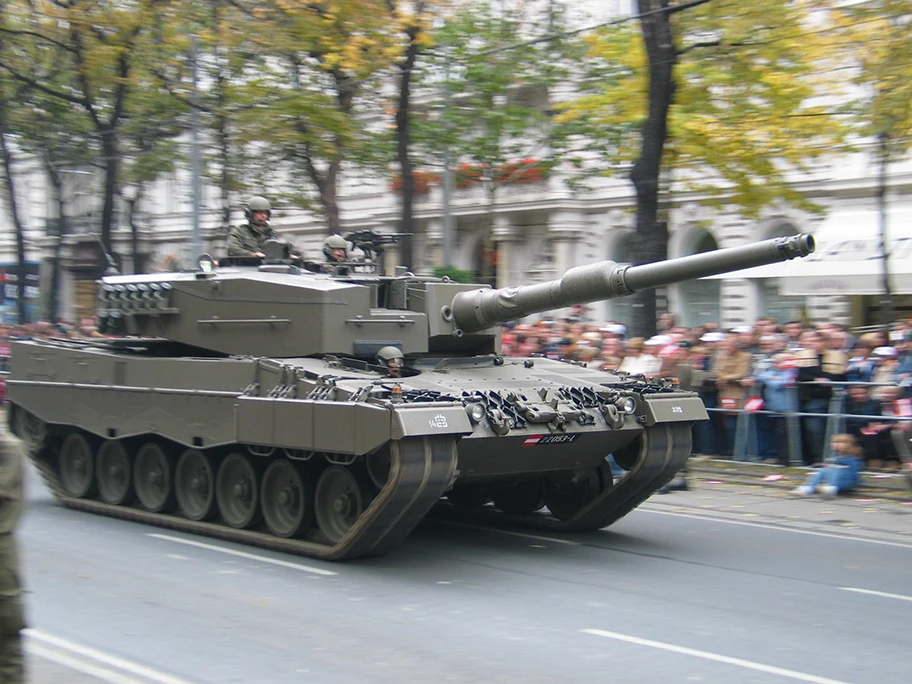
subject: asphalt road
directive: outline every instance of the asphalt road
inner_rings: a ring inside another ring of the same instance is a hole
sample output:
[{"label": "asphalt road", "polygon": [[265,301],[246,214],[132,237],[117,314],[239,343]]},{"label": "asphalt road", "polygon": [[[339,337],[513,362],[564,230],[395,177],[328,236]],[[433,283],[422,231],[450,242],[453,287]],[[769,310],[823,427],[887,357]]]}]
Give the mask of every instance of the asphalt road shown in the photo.
[{"label": "asphalt road", "polygon": [[404,545],[386,558],[331,564],[62,509],[33,478],[28,497],[30,505],[19,534],[24,554],[30,629],[27,639],[31,679],[34,683],[261,683],[470,682],[769,683],[788,682],[905,684],[909,679],[912,537],[912,505],[848,499],[832,503],[788,500],[778,491],[705,484],[691,491],[658,496],[607,530],[578,536],[543,535],[479,529],[445,520],[426,521]]}]

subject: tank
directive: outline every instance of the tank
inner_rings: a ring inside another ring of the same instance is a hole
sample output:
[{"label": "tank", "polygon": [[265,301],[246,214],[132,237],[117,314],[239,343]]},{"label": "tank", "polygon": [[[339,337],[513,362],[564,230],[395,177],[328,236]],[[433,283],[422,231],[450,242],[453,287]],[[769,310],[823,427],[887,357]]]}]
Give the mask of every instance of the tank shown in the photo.
[{"label": "tank", "polygon": [[[601,529],[628,513],[676,475],[691,452],[691,424],[708,416],[698,395],[680,390],[671,380],[596,371],[576,362],[501,356],[501,324],[537,313],[629,294],[637,290],[804,256],[815,249],[812,236],[800,235],[638,266],[603,262],[572,269],[557,281],[497,290],[411,274],[380,275],[376,259],[388,237],[360,233],[352,237],[367,257],[333,266],[292,262],[282,244],[270,244],[263,262],[203,257],[193,272],[108,276],[99,281],[98,319],[102,337],[19,341],[12,343],[8,393],[10,425],[56,498],[69,508],[330,560],[381,554],[398,544],[430,511],[567,532]],[[399,375],[376,362],[378,350],[396,346],[405,357]],[[625,473],[614,478],[605,458],[611,453]]]}]

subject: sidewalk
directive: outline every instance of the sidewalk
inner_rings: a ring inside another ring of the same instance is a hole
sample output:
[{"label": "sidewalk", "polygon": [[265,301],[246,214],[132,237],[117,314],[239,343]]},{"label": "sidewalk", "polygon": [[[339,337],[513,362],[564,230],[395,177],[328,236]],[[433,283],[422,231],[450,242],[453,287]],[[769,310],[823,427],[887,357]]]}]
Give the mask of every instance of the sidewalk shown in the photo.
[{"label": "sidewalk", "polygon": [[900,489],[892,479],[878,478],[861,490],[829,499],[814,496],[795,498],[789,492],[805,478],[806,470],[717,461],[688,464],[688,490],[653,495],[645,505],[655,509],[688,515],[717,518],[744,524],[759,523],[830,534],[847,534],[912,546],[912,491]]},{"label": "sidewalk", "polygon": [[[812,469],[808,468],[787,467],[750,462],[694,457],[687,464],[688,482],[724,483],[745,485],[789,491],[800,485]],[[863,472],[861,477],[862,485],[856,492],[838,498],[874,498],[899,502],[912,502],[912,490],[907,477],[900,473],[881,473]]]}]

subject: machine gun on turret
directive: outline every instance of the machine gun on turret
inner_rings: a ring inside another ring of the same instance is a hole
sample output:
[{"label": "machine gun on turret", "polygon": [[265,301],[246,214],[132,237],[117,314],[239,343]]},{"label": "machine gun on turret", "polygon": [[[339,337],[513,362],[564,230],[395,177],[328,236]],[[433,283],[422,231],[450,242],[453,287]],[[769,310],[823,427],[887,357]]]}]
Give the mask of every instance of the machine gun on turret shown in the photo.
[{"label": "machine gun on turret", "polygon": [[349,242],[356,248],[362,251],[366,260],[372,260],[379,259],[387,245],[398,243],[401,239],[413,235],[410,233],[391,233],[383,234],[375,232],[369,229],[352,232],[344,236],[344,239]]}]

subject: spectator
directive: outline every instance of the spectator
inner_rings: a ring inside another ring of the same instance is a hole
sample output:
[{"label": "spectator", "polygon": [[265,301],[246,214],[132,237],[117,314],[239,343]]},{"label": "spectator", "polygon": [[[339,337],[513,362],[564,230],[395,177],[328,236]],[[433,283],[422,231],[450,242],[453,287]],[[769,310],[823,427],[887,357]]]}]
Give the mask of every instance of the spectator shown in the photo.
[{"label": "spectator", "polygon": [[602,370],[615,371],[619,369],[625,357],[624,353],[624,349],[619,338],[615,337],[608,337],[604,339],[602,347]]},{"label": "spectator", "polygon": [[758,425],[758,451],[762,459],[767,462],[788,465],[790,461],[789,452],[787,414],[798,412],[798,397],[795,387],[797,379],[794,357],[786,353],[780,353],[773,357],[773,366],[757,375],[757,379],[762,385],[766,413],[757,415]]},{"label": "spectator", "polygon": [[626,354],[618,370],[624,372],[635,374],[642,374],[646,376],[654,376],[661,370],[661,361],[654,354],[646,352],[644,339],[639,337],[629,339],[625,346],[626,350]]},{"label": "spectator", "polygon": [[898,385],[900,381],[899,374],[899,351],[893,347],[884,346],[875,348],[872,353],[878,359],[875,365],[872,380],[871,381],[881,386],[875,387],[872,391],[872,396],[876,399],[880,400],[883,398],[882,394],[887,385]]},{"label": "spectator", "polygon": [[[892,472],[900,469],[900,462],[908,445],[912,422],[898,420],[887,423],[886,431],[889,435],[889,439],[884,439],[881,445],[882,466],[884,470]],[[902,398],[902,389],[896,385],[878,387],[881,412],[883,416],[904,417],[912,419],[912,400]]]},{"label": "spectator", "polygon": [[840,493],[853,490],[858,486],[861,472],[864,462],[861,456],[862,451],[853,436],[849,434],[837,434],[831,439],[829,452],[824,466],[808,476],[804,484],[795,489],[793,493],[800,496],[808,496],[816,492],[825,497],[832,497]]},{"label": "spectator", "polygon": [[852,351],[848,362],[847,371],[847,380],[850,382],[862,382],[867,383],[872,381],[877,358],[871,353],[873,348],[870,340],[863,339],[859,339],[856,343]]},{"label": "spectator", "polygon": [[858,416],[846,418],[846,431],[854,437],[860,443],[867,469],[880,471],[883,467],[884,435],[890,426],[876,419],[883,415],[880,403],[870,397],[868,387],[863,385],[850,385],[848,392],[848,399],[846,403],[845,413],[851,416]]},{"label": "spectator", "polygon": [[[715,376],[719,397],[719,403],[723,409],[734,410],[741,409],[749,387],[753,384],[751,373],[751,355],[740,348],[740,342],[738,334],[727,334],[719,352],[713,360],[712,369]],[[730,455],[734,448],[736,428],[736,414],[725,414],[723,422],[724,432],[728,441],[725,452]]]},{"label": "spectator", "polygon": [[786,348],[787,351],[796,351],[804,348],[801,342],[801,338],[804,332],[804,325],[799,321],[791,321],[783,324],[783,331],[787,337]]},{"label": "spectator", "polygon": [[[846,380],[847,361],[844,352],[827,349],[827,339],[822,333],[811,331],[803,335],[804,348],[797,353],[796,360],[798,371],[800,410],[805,413],[816,414],[826,414],[829,410],[829,403],[832,396],[831,382]],[[804,416],[802,423],[803,453],[805,464],[810,465],[821,461],[826,429],[826,415]]]}]

